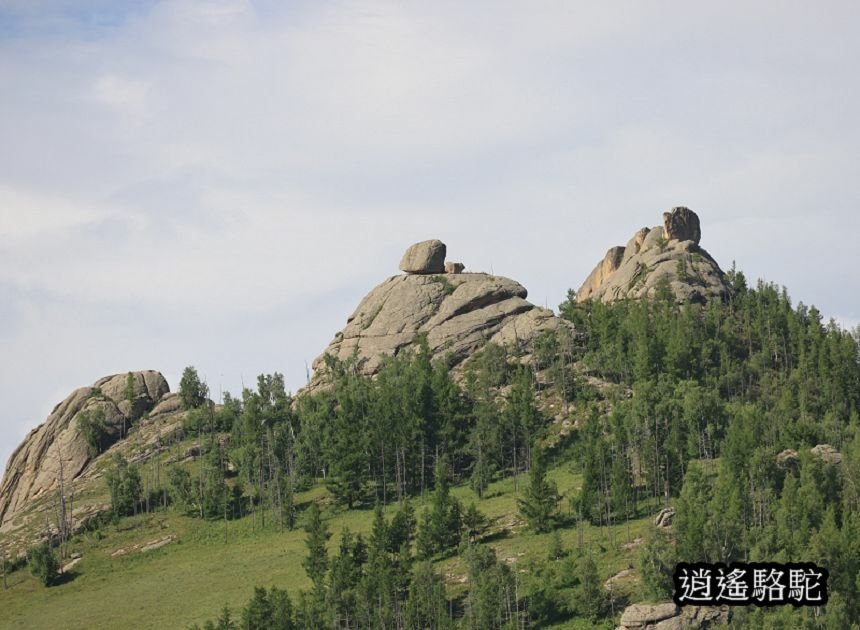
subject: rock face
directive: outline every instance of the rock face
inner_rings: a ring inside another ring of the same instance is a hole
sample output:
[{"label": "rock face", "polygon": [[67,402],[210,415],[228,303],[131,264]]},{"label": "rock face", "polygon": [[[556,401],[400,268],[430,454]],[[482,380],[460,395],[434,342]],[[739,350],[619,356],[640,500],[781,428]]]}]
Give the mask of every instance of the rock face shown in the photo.
[{"label": "rock face", "polygon": [[820,444],[810,449],[812,455],[819,458],[826,463],[833,464],[840,464],[842,461],[842,455],[834,446],[827,444]]},{"label": "rock face", "polygon": [[458,262],[445,262],[444,269],[446,273],[454,274],[458,274],[462,273],[465,269],[465,264]]},{"label": "rock face", "polygon": [[666,528],[671,527],[674,519],[675,511],[673,507],[665,507],[667,508],[662,508],[656,516],[654,522],[655,526],[661,528]]},{"label": "rock face", "polygon": [[714,259],[700,246],[701,232],[699,217],[689,208],[678,207],[663,215],[664,225],[652,228],[640,228],[624,247],[612,247],[591,273],[577,292],[577,300],[591,299],[606,302],[628,298],[637,299],[654,296],[662,282],[666,282],[679,302],[702,302],[712,299],[725,299],[731,292],[724,279],[724,274]]},{"label": "rock face", "polygon": [[526,346],[541,332],[569,326],[550,311],[534,305],[526,300],[527,291],[521,284],[507,278],[481,273],[458,273],[441,275],[402,275],[391,277],[372,290],[361,302],[323,354],[314,361],[314,377],[310,385],[311,390],[326,380],[325,354],[345,361],[357,350],[360,370],[365,375],[375,374],[384,356],[393,355],[416,342],[420,334],[426,333],[429,346],[435,357],[449,356],[454,366],[491,341],[500,345],[520,344]]},{"label": "rock face", "polygon": [[699,217],[687,207],[677,207],[663,214],[664,226],[664,235],[667,240],[692,241],[698,246],[701,238],[701,233]]},{"label": "rock face", "polygon": [[399,265],[400,270],[408,273],[421,274],[433,274],[445,272],[445,264],[446,248],[445,244],[438,240],[434,239],[420,242],[410,246],[404,254]]},{"label": "rock face", "polygon": [[98,380],[92,386],[77,389],[55,407],[44,423],[32,431],[10,457],[0,488],[0,531],[7,530],[16,515],[28,502],[56,489],[61,472],[66,483],[80,475],[90,461],[86,443],[78,430],[78,413],[101,408],[104,412],[111,440],[118,440],[124,422],[127,427],[143,413],[153,408],[169,391],[169,386],[162,375],[155,371],[132,372],[132,401],[127,398],[127,374],[108,376]]},{"label": "rock face", "polygon": [[682,609],[672,602],[653,604],[634,604],[627,607],[623,612],[618,630],[681,630],[689,628],[705,628],[724,625],[729,622],[730,614],[729,608],[725,606],[719,607],[684,606]]}]

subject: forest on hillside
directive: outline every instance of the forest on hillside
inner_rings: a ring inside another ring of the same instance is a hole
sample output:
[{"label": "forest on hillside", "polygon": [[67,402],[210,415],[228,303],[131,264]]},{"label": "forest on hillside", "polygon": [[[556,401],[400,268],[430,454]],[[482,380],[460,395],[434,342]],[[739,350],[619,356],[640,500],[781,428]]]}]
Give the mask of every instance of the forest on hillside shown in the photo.
[{"label": "forest on hillside", "polygon": [[[251,519],[259,526],[307,531],[305,569],[313,588],[299,593],[259,584],[244,609],[215,611],[206,628],[523,628],[578,619],[599,625],[611,624],[613,614],[588,548],[554,548],[522,578],[496,556],[485,538],[487,520],[475,504],[464,505],[450,493],[452,485],[467,484],[482,498],[495,480],[513,477],[520,515],[532,531],[545,533],[588,525],[607,528],[649,517],[668,504],[677,510],[671,531],[652,528],[640,553],[641,597],[657,602],[672,598],[672,574],[677,562],[807,561],[830,570],[829,601],[825,607],[735,608],[733,627],[854,628],[860,612],[860,334],[823,320],[816,308],[793,304],[785,289],[764,282],[750,288],[742,272],[730,270],[731,299],[679,305],[666,284],[650,300],[609,302],[577,301],[573,291],[558,310],[574,326],[543,335],[530,349],[487,345],[456,378],[446,361],[432,361],[425,339],[384,362],[376,378],[361,377],[355,360],[327,362],[332,387],[293,399],[280,374],[260,375],[255,388],[210,405],[206,385],[189,366],[179,388],[187,414],[181,436],[197,436],[200,446],[199,463],[156,471],[116,458],[105,475],[116,519],[144,510],[171,509],[204,519]],[[371,536],[343,532],[337,549],[326,548],[331,534],[319,504],[298,505],[296,493],[322,483],[337,510],[375,510]],[[468,590],[451,596],[433,561],[459,554],[468,568]],[[563,498],[545,473],[549,467],[564,467],[581,476],[581,488]],[[53,574],[50,548],[31,552],[31,567],[50,583]],[[85,422],[94,452],[99,452],[99,419]],[[412,500],[428,496],[424,510],[415,511]],[[574,418],[573,428],[562,430],[563,418]],[[381,506],[398,506],[388,518]]]}]

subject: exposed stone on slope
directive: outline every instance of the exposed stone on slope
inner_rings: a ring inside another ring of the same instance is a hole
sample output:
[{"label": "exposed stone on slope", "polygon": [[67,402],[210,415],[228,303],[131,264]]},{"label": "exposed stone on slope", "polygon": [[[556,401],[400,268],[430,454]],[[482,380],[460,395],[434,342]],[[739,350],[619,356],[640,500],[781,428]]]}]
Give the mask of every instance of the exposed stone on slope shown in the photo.
[{"label": "exposed stone on slope", "polygon": [[842,455],[836,448],[829,444],[820,444],[810,449],[812,455],[819,458],[826,463],[835,464],[840,464],[842,461]]},{"label": "exposed stone on slope", "polygon": [[445,272],[445,264],[446,248],[445,244],[438,240],[434,239],[417,243],[409,247],[404,254],[399,265],[400,270],[408,273],[425,274],[441,273]]},{"label": "exposed stone on slope", "polygon": [[726,606],[716,607],[694,606],[685,606],[681,608],[672,602],[653,604],[632,604],[625,609],[621,617],[618,630],[682,630],[690,628],[706,628],[726,625],[730,619],[730,609]]},{"label": "exposed stone on slope", "polygon": [[465,265],[460,262],[445,262],[444,269],[445,273],[453,274],[457,274],[462,273],[465,269]]},{"label": "exposed stone on slope", "polygon": [[724,274],[714,259],[698,244],[701,238],[701,230],[698,216],[687,208],[680,207],[664,214],[664,225],[651,228],[640,228],[624,247],[613,247],[591,273],[577,292],[577,300],[591,299],[606,302],[628,298],[637,299],[654,296],[661,283],[666,282],[679,302],[703,302],[709,299],[728,297],[730,291],[724,279]]},{"label": "exposed stone on slope", "polygon": [[169,390],[167,382],[160,373],[153,371],[133,372],[133,402],[127,400],[127,373],[100,378],[93,386],[76,389],[55,407],[44,423],[29,433],[10,458],[0,488],[0,531],[8,529],[15,516],[33,500],[56,488],[61,473],[66,484],[81,474],[90,460],[85,441],[78,431],[78,416],[80,412],[101,408],[104,412],[111,440],[119,439],[123,423],[127,427],[141,414],[153,408]]},{"label": "exposed stone on slope", "polygon": [[602,286],[608,279],[620,266],[625,256],[626,248],[618,246],[609,249],[601,262],[595,268],[587,278],[577,294],[586,297],[590,296]]},{"label": "exposed stone on slope", "polygon": [[655,518],[654,523],[657,528],[666,528],[671,527],[674,519],[675,511],[673,507],[666,507],[661,509]]},{"label": "exposed stone on slope", "polygon": [[459,363],[490,341],[502,345],[527,344],[540,332],[564,325],[551,311],[535,306],[526,300],[527,290],[520,284],[507,278],[481,273],[461,273],[440,275],[401,275],[390,278],[375,288],[365,297],[323,354],[313,364],[315,372],[310,389],[325,381],[325,354],[345,361],[357,350],[361,372],[369,376],[376,372],[384,356],[393,355],[416,342],[420,334],[426,333],[429,346],[435,357],[450,355],[453,364]]},{"label": "exposed stone on slope", "polygon": [[657,604],[635,604],[627,607],[623,613],[620,622],[621,626],[629,628],[645,627],[680,614],[680,608],[672,602]]}]

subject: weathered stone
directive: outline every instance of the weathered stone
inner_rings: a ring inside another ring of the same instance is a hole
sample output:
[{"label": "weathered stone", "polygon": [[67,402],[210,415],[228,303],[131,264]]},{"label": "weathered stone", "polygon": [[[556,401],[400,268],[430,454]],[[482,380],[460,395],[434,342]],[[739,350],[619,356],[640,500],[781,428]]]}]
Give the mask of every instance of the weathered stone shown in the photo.
[{"label": "weathered stone", "polygon": [[667,507],[660,510],[656,516],[654,522],[655,526],[662,528],[666,528],[672,525],[675,513],[675,509],[671,507]]},{"label": "weathered stone", "polygon": [[786,469],[796,469],[798,464],[798,454],[796,450],[792,449],[785,449],[776,455],[776,462],[779,467]]},{"label": "weathered stone", "polygon": [[446,253],[446,245],[437,239],[419,242],[409,247],[404,254],[399,265],[400,270],[408,273],[421,274],[427,274],[444,273],[445,269],[444,265]]},{"label": "weathered stone", "polygon": [[627,628],[642,628],[669,618],[678,616],[681,612],[679,607],[674,602],[667,602],[656,604],[634,604],[627,607],[623,613],[620,622],[621,626]]},{"label": "weathered stone", "polygon": [[78,430],[78,413],[102,408],[106,418],[110,439],[118,439],[123,425],[127,427],[141,414],[148,410],[162,398],[169,388],[163,376],[156,371],[132,372],[132,389],[133,409],[127,398],[127,373],[101,378],[92,386],[77,389],[55,407],[44,423],[29,433],[10,458],[0,488],[0,531],[6,531],[16,514],[31,501],[56,488],[61,474],[67,484],[83,472],[90,460],[86,443]]},{"label": "weathered stone", "polygon": [[445,262],[444,269],[445,273],[454,274],[458,274],[462,273],[465,269],[465,264],[458,262]]},{"label": "weathered stone", "polygon": [[149,413],[150,420],[154,420],[183,411],[182,399],[178,393],[166,393],[152,409]]},{"label": "weathered stone", "polygon": [[417,342],[420,335],[426,334],[429,347],[434,357],[448,357],[452,366],[456,366],[488,343],[526,347],[543,331],[562,328],[571,331],[570,325],[547,310],[526,301],[527,291],[521,284],[507,278],[481,273],[462,273],[439,275],[401,275],[390,278],[372,290],[361,302],[342,331],[338,332],[324,353],[313,362],[314,376],[309,387],[313,389],[326,381],[325,354],[345,361],[357,350],[360,372],[366,375],[374,375],[384,357],[394,355]]},{"label": "weathered stone", "polygon": [[581,299],[589,299],[602,285],[619,267],[623,259],[625,252],[625,248],[618,246],[609,249],[602,260],[588,277],[576,295]]},{"label": "weathered stone", "polygon": [[649,227],[644,227],[637,231],[634,235],[628,242],[624,250],[623,261],[638,253],[641,249],[645,239],[650,231]]},{"label": "weathered stone", "polygon": [[726,606],[717,607],[689,606],[679,607],[672,602],[653,604],[634,604],[629,606],[624,610],[620,622],[619,630],[684,630],[696,628],[706,629],[713,627],[726,625],[730,620],[730,609]]},{"label": "weathered stone", "polygon": [[840,464],[842,460],[842,455],[834,446],[827,444],[820,444],[810,449],[812,454],[827,463],[834,464]]},{"label": "weathered stone", "polygon": [[665,282],[678,302],[702,302],[712,299],[724,299],[731,293],[722,271],[710,255],[697,244],[701,235],[697,215],[686,209],[676,209],[666,215],[667,226],[639,229],[624,248],[612,248],[591,273],[577,292],[577,300],[591,299],[608,302],[620,299],[638,299],[654,296],[661,285]]},{"label": "weathered stone", "polygon": [[688,240],[698,244],[701,238],[701,233],[699,217],[691,209],[684,207],[677,207],[668,212],[664,213],[663,217],[664,221],[664,232],[666,240],[678,240],[683,241]]}]

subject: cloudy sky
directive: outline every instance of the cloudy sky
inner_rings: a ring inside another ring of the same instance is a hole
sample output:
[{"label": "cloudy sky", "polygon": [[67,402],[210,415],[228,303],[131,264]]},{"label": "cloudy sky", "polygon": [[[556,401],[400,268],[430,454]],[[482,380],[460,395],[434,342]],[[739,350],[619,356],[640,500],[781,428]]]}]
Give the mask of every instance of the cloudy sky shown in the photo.
[{"label": "cloudy sky", "polygon": [[71,390],[111,373],[150,368],[161,370],[175,389],[183,367],[195,364],[214,392],[239,390],[262,372],[281,371],[294,391],[305,382],[306,366],[323,349],[367,290],[395,272],[403,249],[414,241],[439,237],[448,244],[449,258],[522,281],[534,302],[554,308],[613,244],[623,244],[640,226],[655,225],[670,206],[688,205],[703,218],[703,245],[724,265],[787,286],[792,296],[853,327],[860,318],[860,195],[858,191],[860,60],[857,2],[577,2],[239,1],[0,0],[0,467],[23,437]]}]

